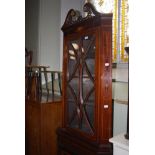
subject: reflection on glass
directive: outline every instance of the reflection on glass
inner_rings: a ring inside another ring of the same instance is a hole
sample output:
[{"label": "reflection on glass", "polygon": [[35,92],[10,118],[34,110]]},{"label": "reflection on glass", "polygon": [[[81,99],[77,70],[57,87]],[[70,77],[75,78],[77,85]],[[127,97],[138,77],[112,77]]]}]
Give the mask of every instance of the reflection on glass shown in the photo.
[{"label": "reflection on glass", "polygon": [[75,50],[78,50],[79,48],[78,44],[76,43],[72,43],[73,46]]},{"label": "reflection on glass", "polygon": [[74,51],[73,50],[69,50],[69,54],[74,55],[75,55]]},{"label": "reflection on glass", "polygon": [[85,36],[84,39],[87,40],[88,38],[88,36]]},{"label": "reflection on glass", "polygon": [[75,60],[76,58],[74,56],[70,56],[70,59]]},{"label": "reflection on glass", "polygon": [[82,53],[84,53],[84,48],[82,46]]}]

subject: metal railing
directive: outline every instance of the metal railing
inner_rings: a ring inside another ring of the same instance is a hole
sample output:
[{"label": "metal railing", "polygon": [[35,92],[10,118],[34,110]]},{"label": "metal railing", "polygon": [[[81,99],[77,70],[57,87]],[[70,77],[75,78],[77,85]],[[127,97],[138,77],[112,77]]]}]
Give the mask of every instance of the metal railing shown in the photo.
[{"label": "metal railing", "polygon": [[49,96],[50,95],[54,97],[56,95],[57,95],[61,96],[62,94],[61,80],[62,72],[58,71],[50,71],[45,69],[45,66],[26,66],[25,73],[25,94],[26,98],[36,99],[42,97],[40,96],[45,95]]}]

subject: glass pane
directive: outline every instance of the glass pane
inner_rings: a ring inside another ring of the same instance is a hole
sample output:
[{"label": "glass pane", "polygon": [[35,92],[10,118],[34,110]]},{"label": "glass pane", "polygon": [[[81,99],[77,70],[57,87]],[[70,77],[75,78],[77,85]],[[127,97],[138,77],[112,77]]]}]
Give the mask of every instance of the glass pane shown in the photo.
[{"label": "glass pane", "polygon": [[78,117],[76,109],[76,105],[75,102],[71,101],[68,101],[68,112],[69,116],[68,114],[69,119],[68,117],[68,123],[71,127],[76,128],[78,128]]},{"label": "glass pane", "polygon": [[77,69],[78,64],[78,60],[79,46],[79,40],[76,40],[68,42],[68,73],[69,79],[76,75],[77,75],[76,72],[78,68]]},{"label": "glass pane", "polygon": [[76,40],[70,41],[68,44],[68,75],[69,73],[67,84],[67,99],[68,119],[68,124],[71,128],[75,128],[81,130],[85,132],[93,135],[94,133],[94,109],[95,101],[94,90],[95,92],[94,85],[95,63],[95,37],[92,35],[86,35]]},{"label": "glass pane", "polygon": [[89,133],[93,133],[94,131],[94,98],[95,98],[94,94],[94,90],[93,88],[90,92],[89,97],[85,98],[86,99],[83,104],[83,123],[82,130],[87,132]]},{"label": "glass pane", "polygon": [[83,79],[82,83],[83,81],[82,86],[82,90],[83,98],[84,100],[92,89],[93,87],[94,89],[94,83],[88,78],[83,78]]},{"label": "glass pane", "polygon": [[[77,97],[78,96],[79,86],[78,87],[79,82],[78,78],[73,78],[68,84],[68,88],[69,86],[71,93],[72,91],[72,95],[76,96]],[[70,98],[70,96],[67,97]],[[74,94],[75,94],[76,95],[74,95]]]},{"label": "glass pane", "polygon": [[89,72],[90,73],[92,77],[94,77],[95,71],[95,60],[93,59],[86,59],[86,67]]},{"label": "glass pane", "polygon": [[85,62],[83,67],[85,68],[83,72],[84,76],[86,73],[88,76],[92,76],[92,77],[94,76],[95,66],[95,48],[96,50],[95,43],[95,37],[90,35],[86,36],[84,36],[83,39],[83,47],[85,56],[84,59],[85,57]]},{"label": "glass pane", "polygon": [[69,77],[70,79],[72,75],[76,68],[75,69],[76,65],[76,62],[77,64],[76,58],[72,56],[71,57],[70,55],[68,64],[69,68],[68,73],[69,73]]}]

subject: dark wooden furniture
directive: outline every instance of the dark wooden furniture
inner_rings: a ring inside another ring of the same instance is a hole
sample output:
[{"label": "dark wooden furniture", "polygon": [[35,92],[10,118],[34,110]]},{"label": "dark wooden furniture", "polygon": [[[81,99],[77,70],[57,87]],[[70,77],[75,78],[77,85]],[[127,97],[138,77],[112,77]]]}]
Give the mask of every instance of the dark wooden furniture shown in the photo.
[{"label": "dark wooden furniture", "polygon": [[33,75],[38,76],[38,83],[39,81],[38,86],[38,92],[41,93],[42,93],[42,79],[41,72],[43,71],[44,74],[46,87],[47,93],[49,93],[48,83],[48,79],[46,71],[48,70],[46,69],[50,67],[49,66],[35,65],[26,65],[25,72],[26,70],[25,76],[26,78],[25,83],[26,87],[25,85],[26,89],[26,96],[29,96],[27,95],[32,94],[28,91],[32,88],[29,86],[32,86],[32,77],[35,76]]},{"label": "dark wooden furniture", "polygon": [[98,13],[95,9],[89,2],[84,5],[84,10],[87,14],[87,16],[83,18],[80,16],[79,12],[72,9],[68,12],[65,22],[62,28],[64,35],[64,48],[63,71],[63,127],[57,129],[58,141],[58,155],[112,155],[112,144],[108,142],[112,135],[112,14],[102,14]]},{"label": "dark wooden furniture", "polygon": [[25,65],[31,65],[33,56],[33,52],[30,50],[29,52],[27,48],[25,48]]},{"label": "dark wooden furniture", "polygon": [[[25,97],[25,154],[28,155],[56,155],[57,149],[57,141],[56,130],[57,128],[62,126],[62,99],[61,95],[44,93],[41,94],[37,91],[39,90],[40,80],[37,74],[36,72],[36,74],[32,74],[30,77],[31,79],[29,83],[29,92]],[[31,72],[28,73],[31,74]]]},{"label": "dark wooden furniture", "polygon": [[[28,51],[27,47],[26,49],[25,47],[25,66],[30,65],[31,65],[33,56],[33,52],[32,51]],[[27,73],[29,72],[29,68],[25,68],[25,95],[30,92],[28,92],[28,87],[30,80],[30,79]]]},{"label": "dark wooden furniture", "polygon": [[62,103],[61,96],[57,97],[55,97],[54,100],[50,100],[49,98],[47,103],[46,99],[42,98],[42,100],[36,100],[26,99],[25,106],[25,155],[56,155],[57,151],[57,139],[56,130],[57,128],[62,126]]}]

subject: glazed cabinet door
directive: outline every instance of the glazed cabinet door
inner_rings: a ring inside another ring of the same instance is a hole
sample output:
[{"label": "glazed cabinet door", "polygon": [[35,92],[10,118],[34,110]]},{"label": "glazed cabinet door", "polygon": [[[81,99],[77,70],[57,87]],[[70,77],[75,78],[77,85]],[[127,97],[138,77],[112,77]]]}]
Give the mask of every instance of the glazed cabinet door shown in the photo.
[{"label": "glazed cabinet door", "polygon": [[62,27],[63,35],[64,33],[63,64],[63,123],[62,128],[58,128],[57,132],[58,136],[58,141],[59,155],[112,155],[112,144],[110,144],[109,139],[112,134],[112,80],[111,76],[112,62],[111,63],[112,57],[112,13],[108,14],[103,14],[99,13],[91,3],[86,3],[83,8],[85,16],[86,17],[82,17],[80,12],[74,9],[70,9],[66,17],[66,19]]},{"label": "glazed cabinet door", "polygon": [[96,34],[95,32],[93,33],[85,33],[79,36],[74,35],[67,38],[65,52],[67,58],[66,61],[66,81],[65,85],[66,89],[65,99],[66,119],[66,121],[67,127],[86,134],[90,136],[94,136],[95,134],[95,80],[95,72],[96,64],[95,66],[96,48]]}]

